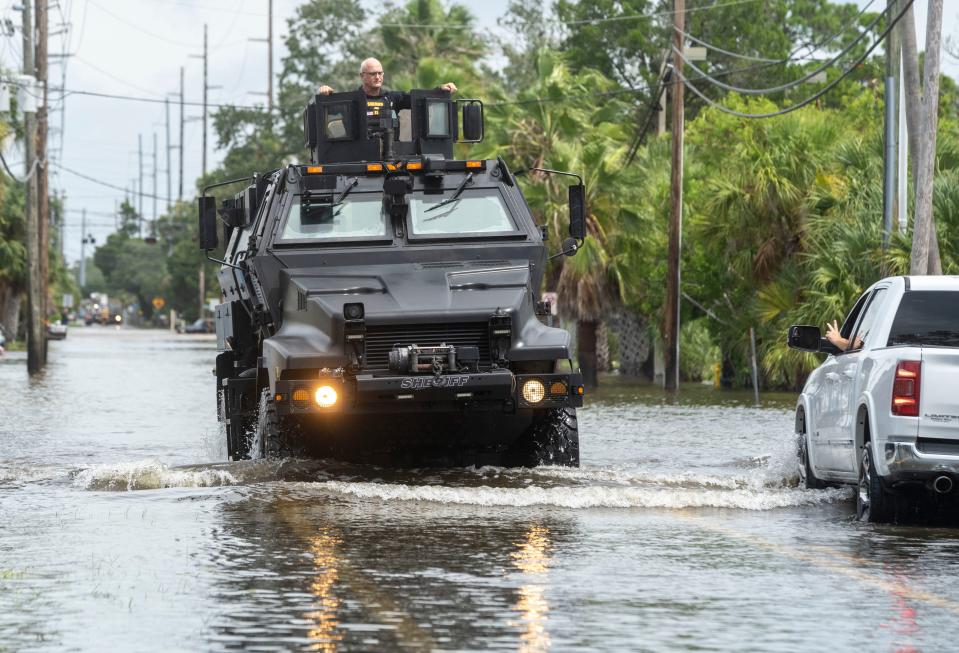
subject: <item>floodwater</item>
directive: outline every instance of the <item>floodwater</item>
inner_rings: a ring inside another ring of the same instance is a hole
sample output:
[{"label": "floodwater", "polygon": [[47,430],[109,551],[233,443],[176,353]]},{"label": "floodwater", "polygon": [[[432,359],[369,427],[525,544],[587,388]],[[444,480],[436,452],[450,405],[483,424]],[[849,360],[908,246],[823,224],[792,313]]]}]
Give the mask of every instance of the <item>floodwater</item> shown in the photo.
[{"label": "floodwater", "polygon": [[51,343],[50,366],[40,378],[28,382],[22,353],[0,357],[0,651],[271,651],[492,650],[520,651],[831,650],[954,650],[959,627],[959,530],[938,527],[865,525],[852,520],[851,490],[804,491],[794,486],[791,396],[754,409],[745,397],[687,388],[679,402],[667,402],[656,389],[615,386],[593,395],[580,413],[583,468],[394,470],[314,461],[225,462],[224,438],[215,419],[212,338],[92,327],[72,329],[67,340]]}]

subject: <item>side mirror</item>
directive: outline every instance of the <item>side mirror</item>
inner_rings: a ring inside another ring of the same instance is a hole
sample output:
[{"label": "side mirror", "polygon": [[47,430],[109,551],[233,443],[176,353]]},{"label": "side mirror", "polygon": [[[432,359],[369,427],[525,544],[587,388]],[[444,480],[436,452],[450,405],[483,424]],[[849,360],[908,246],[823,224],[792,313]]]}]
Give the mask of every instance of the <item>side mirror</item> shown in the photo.
[{"label": "side mirror", "polygon": [[802,325],[791,325],[788,331],[787,343],[790,348],[813,353],[818,353],[822,351],[821,346],[822,337],[821,332],[818,326]]},{"label": "side mirror", "polygon": [[577,184],[569,187],[569,210],[570,216],[569,233],[571,237],[582,241],[586,235],[586,220],[585,187],[581,184]]},{"label": "side mirror", "polygon": [[577,240],[573,238],[566,238],[563,243],[563,254],[569,257],[573,256],[578,252],[579,248],[579,244]]},{"label": "side mirror", "polygon": [[483,107],[482,103],[477,100],[462,100],[457,103],[462,105],[462,116],[463,126],[462,137],[458,140],[461,142],[473,143],[482,141],[484,136],[484,122]]},{"label": "side mirror", "polygon": [[213,250],[218,247],[216,198],[211,196],[200,196],[198,200],[199,228],[199,248],[205,251]]}]

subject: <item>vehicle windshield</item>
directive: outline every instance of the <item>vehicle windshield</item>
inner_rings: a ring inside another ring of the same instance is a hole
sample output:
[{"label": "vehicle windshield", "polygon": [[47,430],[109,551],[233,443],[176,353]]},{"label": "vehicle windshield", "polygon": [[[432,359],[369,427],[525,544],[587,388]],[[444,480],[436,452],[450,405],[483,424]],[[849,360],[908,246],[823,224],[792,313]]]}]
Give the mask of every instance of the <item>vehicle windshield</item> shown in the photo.
[{"label": "vehicle windshield", "polygon": [[456,199],[442,206],[437,206],[453,197],[453,190],[449,190],[442,195],[434,195],[417,192],[412,197],[410,203],[411,229],[414,236],[456,235],[475,234],[509,233],[517,230],[498,189],[467,189]]},{"label": "vehicle windshield", "polygon": [[279,238],[283,240],[309,240],[360,239],[386,237],[387,227],[383,209],[382,193],[360,193],[354,192],[339,204],[333,205],[330,201],[317,203],[302,204],[299,196],[294,196]]},{"label": "vehicle windshield", "polygon": [[959,291],[909,291],[904,294],[899,306],[890,334],[888,345],[906,344],[959,347]]}]

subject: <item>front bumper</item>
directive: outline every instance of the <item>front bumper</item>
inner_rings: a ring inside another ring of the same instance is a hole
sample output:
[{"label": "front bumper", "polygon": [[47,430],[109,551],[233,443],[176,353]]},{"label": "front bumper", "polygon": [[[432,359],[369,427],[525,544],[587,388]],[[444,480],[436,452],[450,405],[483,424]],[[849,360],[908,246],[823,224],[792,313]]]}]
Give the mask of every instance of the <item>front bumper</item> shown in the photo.
[{"label": "front bumper", "polygon": [[877,452],[877,470],[887,484],[892,485],[903,483],[925,483],[941,475],[959,476],[959,455],[950,455],[942,453],[932,453],[921,451],[917,444],[912,442],[889,442],[881,445],[882,449]]},{"label": "front bumper", "polygon": [[[581,373],[524,374],[519,376],[505,369],[483,372],[415,376],[359,374],[354,377],[331,375],[309,380],[277,380],[274,395],[278,414],[349,414],[407,412],[439,412],[490,411],[514,414],[518,409],[538,409],[582,406],[584,393]],[[337,392],[337,403],[326,408],[320,407],[315,400],[317,390],[326,384]],[[529,401],[523,394],[524,383],[537,380],[544,390],[541,401]]]}]

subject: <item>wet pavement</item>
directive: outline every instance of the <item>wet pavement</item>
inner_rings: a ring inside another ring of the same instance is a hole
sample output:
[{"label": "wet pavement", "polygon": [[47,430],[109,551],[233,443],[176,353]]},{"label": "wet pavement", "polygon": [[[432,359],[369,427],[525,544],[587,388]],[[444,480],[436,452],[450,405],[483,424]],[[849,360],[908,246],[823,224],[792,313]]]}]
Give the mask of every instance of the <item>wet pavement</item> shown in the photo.
[{"label": "wet pavement", "polygon": [[493,468],[396,470],[323,461],[226,461],[224,438],[215,417],[212,337],[92,327],[71,329],[67,340],[51,343],[51,365],[41,377],[28,382],[23,354],[7,353],[0,366],[0,651],[143,651],[618,650],[643,651],[708,650],[953,650],[959,629],[959,529],[927,526],[872,526],[853,521],[850,489],[799,490],[793,463],[792,396],[767,397],[763,408],[751,408],[749,396],[689,387],[672,403],[654,388],[610,383],[579,411],[583,468],[512,470]]}]

